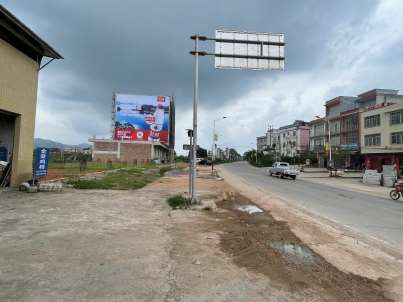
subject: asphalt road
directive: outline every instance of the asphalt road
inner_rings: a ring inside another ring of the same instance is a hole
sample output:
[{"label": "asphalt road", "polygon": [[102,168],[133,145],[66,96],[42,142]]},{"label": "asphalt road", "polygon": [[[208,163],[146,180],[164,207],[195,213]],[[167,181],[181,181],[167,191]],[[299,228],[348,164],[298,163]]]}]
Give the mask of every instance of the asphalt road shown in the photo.
[{"label": "asphalt road", "polygon": [[359,192],[344,190],[299,179],[295,181],[287,179],[282,179],[275,177],[271,177],[266,173],[267,168],[258,168],[251,166],[245,162],[238,162],[220,166],[227,171],[243,179],[243,180],[261,190],[266,191],[290,202],[294,202],[319,215],[347,226],[367,235],[383,240],[403,251],[403,201],[397,202],[392,200],[387,197],[381,198]]}]

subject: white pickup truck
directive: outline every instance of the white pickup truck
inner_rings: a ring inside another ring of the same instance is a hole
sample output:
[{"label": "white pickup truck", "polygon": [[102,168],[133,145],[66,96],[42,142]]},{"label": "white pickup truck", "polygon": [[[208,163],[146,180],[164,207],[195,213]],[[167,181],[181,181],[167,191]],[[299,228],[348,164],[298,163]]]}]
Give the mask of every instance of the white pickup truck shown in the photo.
[{"label": "white pickup truck", "polygon": [[295,180],[297,175],[299,174],[299,171],[291,168],[290,167],[289,163],[285,162],[275,162],[271,168],[269,168],[268,172],[270,176],[276,175],[274,176],[279,176],[282,178],[287,177],[291,178]]}]

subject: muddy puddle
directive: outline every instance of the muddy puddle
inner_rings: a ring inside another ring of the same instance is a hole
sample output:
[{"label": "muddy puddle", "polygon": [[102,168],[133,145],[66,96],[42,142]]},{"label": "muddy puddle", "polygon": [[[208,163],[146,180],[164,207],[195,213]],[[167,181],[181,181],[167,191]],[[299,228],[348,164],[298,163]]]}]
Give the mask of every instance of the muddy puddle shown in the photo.
[{"label": "muddy puddle", "polygon": [[303,243],[290,229],[286,222],[275,220],[268,211],[253,213],[249,209],[260,209],[249,200],[241,195],[233,195],[226,200],[219,202],[217,206],[226,211],[219,211],[212,213],[217,221],[216,227],[220,234],[220,247],[233,261],[237,265],[267,276],[270,280],[271,285],[285,291],[296,292],[300,295],[304,296],[306,301],[360,301],[371,302],[392,301],[385,297],[381,281],[376,281],[340,271]]},{"label": "muddy puddle", "polygon": [[254,205],[243,205],[235,207],[238,210],[242,212],[249,213],[247,214],[263,213],[263,210]]},{"label": "muddy puddle", "polygon": [[296,244],[292,244],[276,241],[269,244],[274,250],[278,252],[290,262],[296,264],[302,264],[311,265],[315,263],[315,256],[313,252],[309,249],[303,246]]}]

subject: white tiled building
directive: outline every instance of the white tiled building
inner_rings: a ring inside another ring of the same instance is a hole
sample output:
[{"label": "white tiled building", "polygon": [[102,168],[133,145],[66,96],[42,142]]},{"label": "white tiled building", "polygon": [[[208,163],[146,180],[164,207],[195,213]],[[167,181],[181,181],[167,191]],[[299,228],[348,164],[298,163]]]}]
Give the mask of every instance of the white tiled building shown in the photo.
[{"label": "white tiled building", "polygon": [[302,153],[308,151],[309,143],[309,130],[310,128],[306,122],[297,120],[293,124],[285,126],[279,128],[280,146],[280,152],[281,156],[286,156],[293,157],[297,156]]}]

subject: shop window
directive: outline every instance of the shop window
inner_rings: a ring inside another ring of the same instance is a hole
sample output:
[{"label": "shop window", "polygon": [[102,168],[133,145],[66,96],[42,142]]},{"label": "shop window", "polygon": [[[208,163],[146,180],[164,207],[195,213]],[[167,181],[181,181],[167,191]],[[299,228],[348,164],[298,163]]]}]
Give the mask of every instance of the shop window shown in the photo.
[{"label": "shop window", "polygon": [[402,124],[403,124],[403,110],[399,110],[401,111],[392,112],[390,115],[390,121],[391,125]]},{"label": "shop window", "polygon": [[371,135],[365,135],[365,146],[380,146],[381,142],[381,134],[375,134]]},{"label": "shop window", "polygon": [[394,144],[403,144],[403,132],[396,132],[391,134],[391,143]]},{"label": "shop window", "polygon": [[365,128],[369,128],[376,127],[380,126],[380,115],[378,114],[379,115],[368,116],[370,117],[365,117],[364,122]]}]

